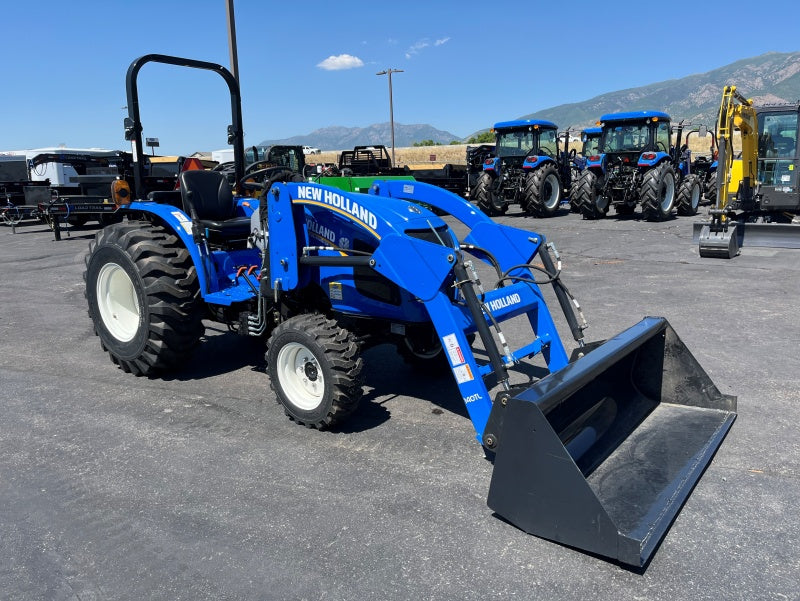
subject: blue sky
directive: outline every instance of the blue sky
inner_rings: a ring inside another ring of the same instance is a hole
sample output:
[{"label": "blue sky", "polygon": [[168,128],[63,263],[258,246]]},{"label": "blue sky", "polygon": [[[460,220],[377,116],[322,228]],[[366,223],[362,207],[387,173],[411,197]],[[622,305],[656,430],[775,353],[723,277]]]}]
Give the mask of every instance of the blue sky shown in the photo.
[{"label": "blue sky", "polygon": [[[800,1],[770,1],[768,17],[761,24],[757,5],[712,0],[688,3],[596,2],[474,2],[470,0],[416,2],[285,2],[234,0],[246,144],[306,134],[327,126],[361,127],[389,120],[388,81],[375,73],[388,68],[404,70],[392,76],[395,123],[425,123],[463,137],[495,123],[563,103],[582,101],[603,93],[700,73],[768,51],[800,51]],[[37,0],[31,3],[4,0],[0,151],[61,145],[127,149],[121,122],[126,115],[125,75],[131,60],[148,53],[177,55],[229,66],[225,0]],[[229,98],[223,80],[212,73],[149,63],[141,70],[139,81],[144,136],[159,138],[163,155],[225,148],[225,129],[229,121]],[[752,18],[752,33],[736,35]]]}]

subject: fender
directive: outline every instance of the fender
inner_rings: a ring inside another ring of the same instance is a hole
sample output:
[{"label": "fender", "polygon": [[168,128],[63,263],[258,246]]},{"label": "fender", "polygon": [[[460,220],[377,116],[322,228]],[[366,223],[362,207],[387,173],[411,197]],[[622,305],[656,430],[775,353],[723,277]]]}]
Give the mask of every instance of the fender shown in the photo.
[{"label": "fender", "polygon": [[605,175],[606,171],[606,154],[601,154],[599,155],[593,155],[586,158],[586,162],[585,169],[592,169],[596,173],[600,175]]},{"label": "fender", "polygon": [[649,151],[641,154],[638,163],[638,167],[653,167],[659,164],[663,161],[669,158],[669,154],[662,151],[655,152]]},{"label": "fender", "polygon": [[540,168],[546,164],[549,163],[556,165],[555,161],[549,156],[544,155],[542,156],[527,156],[524,161],[522,167],[523,169],[528,171]]},{"label": "fender", "polygon": [[500,157],[490,157],[485,160],[483,164],[483,170],[493,172],[498,173],[500,169]]},{"label": "fender", "polygon": [[[239,265],[260,265],[257,249],[221,252],[211,252],[197,244],[194,239],[193,225],[190,217],[180,209],[170,205],[147,201],[134,201],[122,211],[146,213],[154,216],[177,235],[189,253],[197,272],[199,288],[204,299],[209,301],[209,295],[214,295],[214,303],[226,305],[249,300],[253,297],[252,289],[243,282],[237,286],[231,287],[229,275],[235,274]],[[216,298],[216,294],[225,288],[224,298]]]}]

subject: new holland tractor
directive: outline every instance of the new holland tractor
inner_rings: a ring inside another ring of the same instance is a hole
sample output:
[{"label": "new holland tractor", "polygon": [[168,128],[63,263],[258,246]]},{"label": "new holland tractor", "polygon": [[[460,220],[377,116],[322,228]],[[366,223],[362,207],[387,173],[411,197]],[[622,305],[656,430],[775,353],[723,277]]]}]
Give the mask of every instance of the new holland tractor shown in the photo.
[{"label": "new holland tractor", "polygon": [[602,115],[601,120],[601,135],[598,153],[588,157],[586,168],[581,174],[576,193],[576,200],[585,219],[604,218],[612,205],[618,215],[631,215],[639,205],[644,218],[653,221],[663,220],[671,216],[674,209],[681,215],[696,215],[702,191],[698,177],[688,173],[688,163],[682,165],[680,154],[681,125],[677,127],[677,142],[673,147],[669,114],[655,111],[637,111]]},{"label": "new holland tractor", "polygon": [[470,197],[482,211],[491,216],[503,215],[510,204],[518,203],[526,214],[536,217],[548,217],[556,214],[560,206],[563,186],[569,187],[569,181],[563,181],[561,156],[559,152],[557,126],[551,122],[540,120],[516,120],[496,123],[493,128],[496,135],[495,154],[485,159],[482,172],[470,192]]},{"label": "new holland tractor", "polygon": [[586,168],[588,157],[597,155],[602,131],[601,127],[590,127],[581,131],[581,152],[574,157],[573,162],[577,173],[573,172],[573,177],[571,178],[569,200],[570,212],[576,213],[580,213],[580,204],[578,200],[578,190],[580,182],[580,173]]},{"label": "new holland tractor", "polygon": [[[273,394],[291,420],[312,428],[334,428],[357,410],[366,373],[364,350],[375,344],[393,343],[406,358],[451,373],[481,445],[495,464],[487,502],[496,514],[528,532],[628,564],[642,566],[650,558],[736,418],[736,399],[719,391],[664,318],[649,317],[604,343],[583,343],[583,324],[576,316],[574,299],[561,280],[559,258],[541,234],[498,224],[461,197],[440,188],[414,181],[375,181],[367,195],[304,181],[266,181],[262,202],[236,197],[223,173],[199,170],[182,173],[176,196],[131,197],[120,187],[119,210],[125,220],[99,231],[86,256],[85,283],[89,314],[104,351],[126,372],[151,378],[178,368],[200,342],[205,318],[224,323],[241,335],[265,338],[267,370]],[[143,157],[136,80],[140,68],[151,61],[217,71],[230,87],[235,119],[229,131],[239,170],[242,153],[238,82],[218,64],[147,54],[129,68],[127,133],[137,157]],[[578,346],[569,357],[543,296],[543,285],[551,285]],[[512,384],[511,371],[538,358],[546,375],[534,384]],[[503,327],[517,338],[526,331],[522,344],[513,346],[503,335]]]}]

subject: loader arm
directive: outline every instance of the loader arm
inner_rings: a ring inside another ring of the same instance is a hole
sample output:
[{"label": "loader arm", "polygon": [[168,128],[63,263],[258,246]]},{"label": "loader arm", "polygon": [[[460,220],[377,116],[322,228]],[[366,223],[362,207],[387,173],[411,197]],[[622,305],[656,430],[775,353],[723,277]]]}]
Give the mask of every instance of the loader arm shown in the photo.
[{"label": "loader arm", "polygon": [[[736,86],[725,86],[718,115],[717,136],[719,147],[716,210],[724,211],[729,203],[729,196],[733,183],[737,184],[740,192],[749,200],[754,195],[757,181],[758,139],[758,128],[756,112],[752,100],[746,98],[736,90]],[[742,156],[742,182],[732,182],[732,174],[734,158],[733,133],[736,128],[741,132]]]}]

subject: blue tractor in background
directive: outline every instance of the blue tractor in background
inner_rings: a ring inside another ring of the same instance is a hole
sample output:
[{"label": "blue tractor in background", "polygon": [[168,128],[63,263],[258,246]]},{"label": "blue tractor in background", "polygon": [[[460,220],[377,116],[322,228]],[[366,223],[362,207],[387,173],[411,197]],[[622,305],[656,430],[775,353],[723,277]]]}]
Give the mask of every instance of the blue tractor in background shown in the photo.
[{"label": "blue tractor in background", "polygon": [[689,162],[681,158],[681,124],[676,129],[676,143],[672,144],[672,131],[669,114],[656,111],[635,111],[602,115],[601,120],[601,132],[598,153],[587,158],[586,167],[582,173],[576,190],[575,201],[586,219],[604,218],[613,204],[618,215],[630,215],[640,205],[644,219],[654,221],[669,218],[675,208],[680,215],[696,215],[702,192],[700,179],[689,173]]},{"label": "blue tractor in background", "polygon": [[581,135],[581,151],[571,160],[574,167],[571,178],[569,200],[570,212],[576,213],[580,212],[580,204],[576,201],[578,187],[580,180],[579,174],[586,168],[588,157],[597,155],[598,151],[600,138],[602,131],[601,127],[590,127],[582,130]]},{"label": "blue tractor in background", "polygon": [[564,187],[569,188],[569,167],[564,171],[563,167],[567,164],[559,150],[557,125],[549,121],[528,119],[508,121],[496,123],[493,128],[496,135],[495,154],[485,159],[482,172],[470,192],[470,198],[489,216],[503,215],[510,204],[518,203],[526,214],[536,217],[548,217],[554,215],[559,209]]},{"label": "blue tractor in background", "polygon": [[[700,183],[701,189],[701,202],[712,203],[716,201],[716,173],[718,165],[717,155],[718,153],[716,135],[713,129],[706,126],[699,126],[685,131],[684,144],[681,148],[681,160],[689,165],[689,173],[695,175]],[[711,138],[707,151],[704,149],[696,154],[689,151],[689,141],[694,136],[698,138]]]}]

